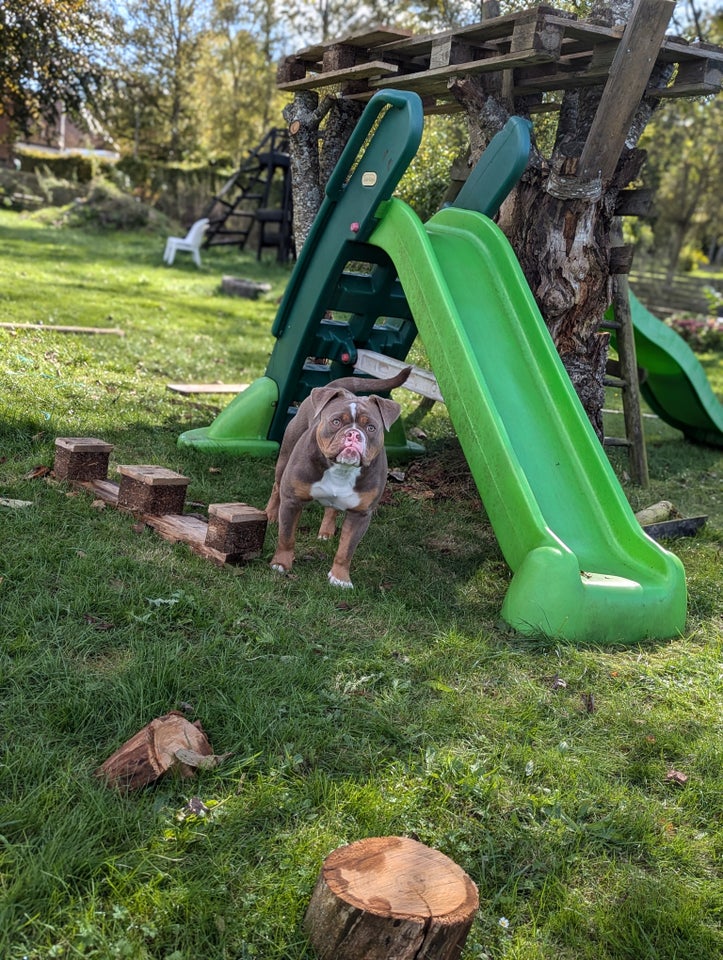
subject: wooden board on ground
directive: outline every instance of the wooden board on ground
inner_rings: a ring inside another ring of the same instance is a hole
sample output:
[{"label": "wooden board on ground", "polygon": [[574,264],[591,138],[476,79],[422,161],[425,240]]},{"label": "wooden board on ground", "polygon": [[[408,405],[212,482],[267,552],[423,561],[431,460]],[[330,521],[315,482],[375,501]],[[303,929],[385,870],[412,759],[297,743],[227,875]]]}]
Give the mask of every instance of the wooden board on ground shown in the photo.
[{"label": "wooden board on ground", "polygon": [[36,330],[48,332],[102,335],[108,335],[125,336],[125,331],[119,328],[86,327],[82,326],[42,324],[5,322],[0,322],[0,328],[7,329],[19,329]]},{"label": "wooden board on ground", "polygon": [[217,394],[238,393],[244,390],[248,387],[247,383],[230,384],[216,383],[190,383],[186,384],[180,383],[169,383],[166,388],[172,391],[185,395],[200,394]]},{"label": "wooden board on ground", "polygon": [[[219,565],[236,566],[240,562],[235,552],[224,552],[207,546],[205,542],[209,524],[204,520],[196,516],[176,514],[156,515],[134,514],[139,521],[155,530],[158,535],[172,543],[183,542],[195,553]],[[92,480],[90,481],[73,481],[73,485],[87,490],[97,499],[111,506],[118,507],[119,484],[106,480]]]}]

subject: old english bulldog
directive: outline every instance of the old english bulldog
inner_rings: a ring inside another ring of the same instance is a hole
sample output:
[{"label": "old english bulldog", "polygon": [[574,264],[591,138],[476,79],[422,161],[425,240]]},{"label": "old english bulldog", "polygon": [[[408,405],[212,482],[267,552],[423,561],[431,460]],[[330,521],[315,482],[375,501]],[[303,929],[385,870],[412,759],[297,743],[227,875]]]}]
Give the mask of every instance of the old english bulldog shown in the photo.
[{"label": "old english bulldog", "polygon": [[331,585],[351,589],[350,565],[355,549],[369,525],[372,514],[384,491],[387,473],[387,458],[384,446],[384,434],[399,417],[401,408],[397,402],[380,396],[357,396],[358,392],[387,392],[405,382],[412,368],[408,366],[392,379],[376,379],[357,377],[341,378],[324,387],[315,388],[300,405],[284,434],[276,467],[273,489],[265,510],[268,520],[279,524],[278,544],[270,565],[275,570],[287,574],[293,566],[296,530],[302,508],[315,500],[326,507],[317,537],[326,541],[336,535],[336,514],[344,512],[339,544],[328,577]]}]

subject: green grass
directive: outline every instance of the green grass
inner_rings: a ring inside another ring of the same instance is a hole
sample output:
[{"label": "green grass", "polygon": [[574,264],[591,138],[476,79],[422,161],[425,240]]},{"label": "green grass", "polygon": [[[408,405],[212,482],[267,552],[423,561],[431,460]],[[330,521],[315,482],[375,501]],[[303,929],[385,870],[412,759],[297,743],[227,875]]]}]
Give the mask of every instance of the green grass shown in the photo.
[{"label": "green grass", "polygon": [[[723,952],[723,609],[721,601],[721,453],[686,444],[675,430],[646,417],[652,486],[643,492],[625,480],[626,461],[616,453],[614,464],[634,508],[668,498],[687,516],[706,514],[709,522],[696,538],[668,543],[685,563],[690,597],[686,632],[676,640],[605,648],[514,637],[499,627],[499,612],[510,576],[440,404],[423,421],[429,453],[390,494],[355,556],[355,591],[341,594],[325,585],[329,548],[315,541],[315,511],[304,520],[295,575],[281,580],[268,570],[272,534],[263,559],[238,569],[221,569],[155,535],[48,476],[27,479],[35,466],[52,466],[55,436],[99,436],[116,445],[110,463],[159,463],[190,476],[189,500],[202,504],[239,499],[263,507],[269,493],[274,463],[203,455],[175,445],[180,431],[209,423],[227,397],[183,397],[165,389],[170,381],[248,381],[263,373],[273,340],[268,332],[289,271],[228,250],[207,251],[201,271],[180,257],[172,270],[161,265],[163,238],[63,230],[0,212],[0,321],[122,327],[125,337],[0,330],[0,495],[33,502],[26,509],[0,509],[0,956],[8,960],[81,957],[168,960],[305,960],[312,957],[301,922],[323,860],[336,846],[368,836],[404,833],[441,850],[460,864],[479,886],[481,905],[462,957],[501,960],[715,960]],[[130,796],[107,790],[92,774],[100,763],[150,720],[180,706],[202,723],[216,752],[232,754],[223,764],[188,781],[171,777]],[[224,273],[271,281],[272,293],[256,302],[219,294]],[[720,357],[702,357],[716,390],[723,386]],[[204,801],[205,816],[188,812],[190,797]],[[672,768],[688,775],[684,785],[665,778]]]}]

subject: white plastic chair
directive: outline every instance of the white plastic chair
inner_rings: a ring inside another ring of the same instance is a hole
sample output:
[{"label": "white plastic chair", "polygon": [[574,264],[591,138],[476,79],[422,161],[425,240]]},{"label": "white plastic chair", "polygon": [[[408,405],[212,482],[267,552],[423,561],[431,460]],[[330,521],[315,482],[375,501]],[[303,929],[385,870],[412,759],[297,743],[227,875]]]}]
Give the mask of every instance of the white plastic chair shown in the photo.
[{"label": "white plastic chair", "polygon": [[192,225],[184,238],[171,237],[167,239],[163,257],[165,263],[172,266],[176,252],[181,251],[190,252],[197,267],[201,267],[200,249],[209,220],[207,217],[198,220]]}]

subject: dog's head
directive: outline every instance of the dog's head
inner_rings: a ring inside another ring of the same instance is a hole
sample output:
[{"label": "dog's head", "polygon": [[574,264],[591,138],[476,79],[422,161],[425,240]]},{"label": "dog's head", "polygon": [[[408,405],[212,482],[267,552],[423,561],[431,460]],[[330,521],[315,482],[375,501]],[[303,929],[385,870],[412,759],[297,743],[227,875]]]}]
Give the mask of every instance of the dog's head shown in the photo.
[{"label": "dog's head", "polygon": [[367,466],[377,457],[384,447],[384,434],[399,417],[402,408],[396,401],[376,396],[359,397],[345,390],[330,386],[313,389],[310,396],[316,422],[315,432],[318,445],[325,457],[331,461],[344,464]]}]

